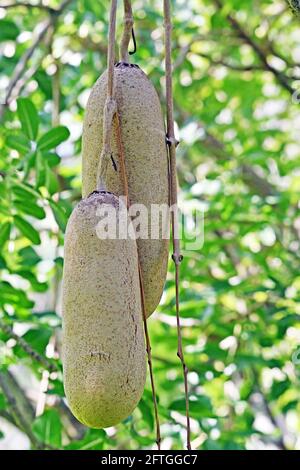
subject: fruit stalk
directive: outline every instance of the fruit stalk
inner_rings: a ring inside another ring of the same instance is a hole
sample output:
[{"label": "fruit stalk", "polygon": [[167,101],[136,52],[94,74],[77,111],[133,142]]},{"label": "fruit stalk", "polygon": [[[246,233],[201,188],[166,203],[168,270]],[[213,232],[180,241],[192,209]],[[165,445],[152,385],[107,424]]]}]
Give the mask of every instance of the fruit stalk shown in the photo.
[{"label": "fruit stalk", "polygon": [[112,0],[110,14],[108,44],[108,48],[107,67],[108,71],[107,90],[107,95],[104,109],[103,128],[103,146],[97,169],[97,189],[102,190],[106,190],[105,179],[109,160],[112,154],[111,150],[112,130],[113,118],[117,110],[116,102],[113,96],[114,80],[115,41],[116,23],[117,0]]},{"label": "fruit stalk", "polygon": [[191,450],[190,433],[189,400],[188,387],[188,370],[185,362],[183,349],[179,309],[179,267],[183,258],[180,252],[180,246],[178,232],[178,219],[177,196],[176,152],[176,148],[178,143],[175,138],[174,127],[173,97],[172,86],[171,42],[172,22],[171,24],[170,0],[164,0],[164,15],[165,37],[165,65],[166,87],[167,117],[167,138],[169,154],[170,170],[170,185],[172,213],[171,219],[172,223],[172,230],[173,252],[172,258],[174,262],[175,268],[176,305],[176,318],[177,324],[178,346],[177,354],[182,364],[184,378],[184,382],[186,406],[187,436],[187,449]]},{"label": "fruit stalk", "polygon": [[132,13],[131,2],[130,0],[124,0],[124,25],[120,48],[120,57],[122,62],[129,63],[129,55],[128,48],[131,37],[134,22]]}]

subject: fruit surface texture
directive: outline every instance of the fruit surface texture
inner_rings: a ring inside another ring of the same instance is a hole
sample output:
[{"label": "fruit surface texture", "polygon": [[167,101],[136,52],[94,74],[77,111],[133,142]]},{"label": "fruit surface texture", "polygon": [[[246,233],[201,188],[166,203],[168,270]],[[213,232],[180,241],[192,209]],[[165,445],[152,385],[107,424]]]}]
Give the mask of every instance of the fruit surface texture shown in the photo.
[{"label": "fruit surface texture", "polygon": [[105,206],[114,208],[117,215],[120,208],[118,198],[112,194],[104,192],[95,192],[76,205],[68,223],[65,238],[65,254],[63,296],[63,362],[65,390],[69,405],[76,418],[84,424],[93,428],[103,428],[117,424],[128,416],[136,406],[143,392],[146,374],[145,348],[138,273],[137,249],[135,240],[125,239],[99,239],[97,228],[99,220],[99,210]]},{"label": "fruit surface texture", "polygon": [[[114,70],[114,96],[116,100],[121,127],[121,133],[125,156],[125,161],[128,183],[130,205],[140,204],[147,210],[148,229],[142,233],[137,241],[145,292],[145,305],[147,317],[153,313],[160,301],[167,273],[169,222],[166,217],[160,218],[160,222],[151,215],[152,204],[156,208],[168,205],[169,198],[168,181],[168,162],[164,123],[159,98],[151,82],[142,70],[138,66],[120,63]],[[83,158],[83,176],[82,185],[84,197],[96,188],[97,168],[103,142],[103,111],[106,99],[107,83],[107,72],[103,73],[94,86],[88,101],[84,122],[82,146]],[[122,179],[116,140],[116,122],[114,122],[112,145],[112,160],[115,164],[110,164],[106,175],[105,188],[118,195],[124,195]]]}]

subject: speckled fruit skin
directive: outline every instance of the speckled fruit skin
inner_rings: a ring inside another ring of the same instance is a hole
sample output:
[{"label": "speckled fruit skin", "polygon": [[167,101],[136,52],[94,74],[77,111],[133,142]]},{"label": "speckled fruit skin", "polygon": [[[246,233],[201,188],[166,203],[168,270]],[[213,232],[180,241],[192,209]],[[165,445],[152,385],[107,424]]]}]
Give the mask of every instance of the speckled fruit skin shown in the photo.
[{"label": "speckled fruit skin", "polygon": [[[151,204],[168,204],[168,161],[163,118],[158,96],[152,84],[144,73],[139,67],[120,64],[114,68],[114,93],[117,103],[122,132],[122,139],[124,148],[130,200],[131,204],[143,204],[149,211]],[[97,167],[102,147],[103,131],[103,110],[106,98],[107,72],[104,72],[93,87],[87,106],[84,120],[82,145],[83,165],[82,191],[84,197],[96,188],[96,179]],[[159,239],[141,239],[137,241],[144,284],[146,315],[151,315],[159,303],[162,294],[167,272],[169,240],[162,238],[160,230]],[[112,147],[113,158],[117,165],[117,172],[111,164],[106,179],[106,189],[118,195],[124,194],[118,161],[118,155],[116,143],[116,131],[114,127]]]},{"label": "speckled fruit skin", "polygon": [[95,192],[76,206],[68,222],[65,238],[65,255],[63,293],[63,359],[64,385],[67,399],[72,412],[80,422],[92,428],[104,428],[117,424],[131,414],[141,397],[144,387],[146,375],[146,359],[138,273],[136,241],[132,240],[121,240],[99,239],[96,233],[96,226],[99,221],[96,211],[103,204],[111,204],[118,210],[118,198],[111,194],[102,192]]}]

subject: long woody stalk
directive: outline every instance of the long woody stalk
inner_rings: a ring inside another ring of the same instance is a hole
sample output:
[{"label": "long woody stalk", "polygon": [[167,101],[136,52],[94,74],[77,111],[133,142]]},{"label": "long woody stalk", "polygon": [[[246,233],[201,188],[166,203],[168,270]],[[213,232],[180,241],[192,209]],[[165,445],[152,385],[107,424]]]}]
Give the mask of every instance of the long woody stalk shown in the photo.
[{"label": "long woody stalk", "polygon": [[124,0],[124,25],[120,48],[120,57],[122,62],[130,63],[129,62],[129,55],[128,48],[132,33],[133,25],[133,17],[132,12],[131,1],[129,0]]},{"label": "long woody stalk", "polygon": [[172,82],[171,47],[171,38],[172,28],[170,8],[170,0],[164,0],[164,15],[165,37],[165,65],[166,87],[167,123],[167,135],[170,171],[170,200],[172,208],[171,222],[172,228],[173,253],[172,257],[175,267],[176,308],[177,333],[178,337],[178,347],[177,354],[182,364],[184,378],[184,382],[186,406],[187,436],[187,448],[191,450],[190,433],[189,400],[188,389],[188,370],[185,363],[183,350],[179,308],[179,269],[182,258],[180,251],[180,247],[178,231],[177,185],[176,162],[176,150],[177,142],[175,138],[174,129],[173,99]]}]

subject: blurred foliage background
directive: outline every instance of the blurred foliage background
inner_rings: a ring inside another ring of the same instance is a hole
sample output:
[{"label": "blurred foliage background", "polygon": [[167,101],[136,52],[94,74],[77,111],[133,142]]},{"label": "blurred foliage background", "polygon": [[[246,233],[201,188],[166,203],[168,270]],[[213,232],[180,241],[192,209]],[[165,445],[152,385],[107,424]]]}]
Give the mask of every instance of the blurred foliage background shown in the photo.
[{"label": "blurred foliage background", "polygon": [[[179,196],[183,212],[195,207],[205,214],[205,240],[202,248],[184,252],[180,285],[184,349],[189,370],[193,449],[300,449],[300,293],[299,134],[300,64],[299,23],[283,0],[178,0],[173,2],[174,27],[173,41],[175,116],[181,142],[178,148]],[[70,413],[64,398],[60,357],[61,327],[61,285],[64,231],[69,214],[81,195],[81,135],[84,110],[92,85],[105,68],[109,2],[102,0],[31,0],[30,5],[10,0],[0,0],[0,100],[1,104],[0,165],[0,266],[1,272],[0,295],[0,447],[18,449],[155,449],[152,400],[149,382],[139,406],[127,420],[115,428],[104,430],[90,430],[79,424]],[[149,321],[164,449],[183,449],[185,441],[184,395],[181,365],[176,355],[177,343],[174,301],[174,273],[171,265],[161,306]],[[151,78],[164,104],[164,61],[162,1],[137,1],[133,2],[137,48],[134,60]],[[122,28],[122,8],[119,8],[118,38]]]}]

